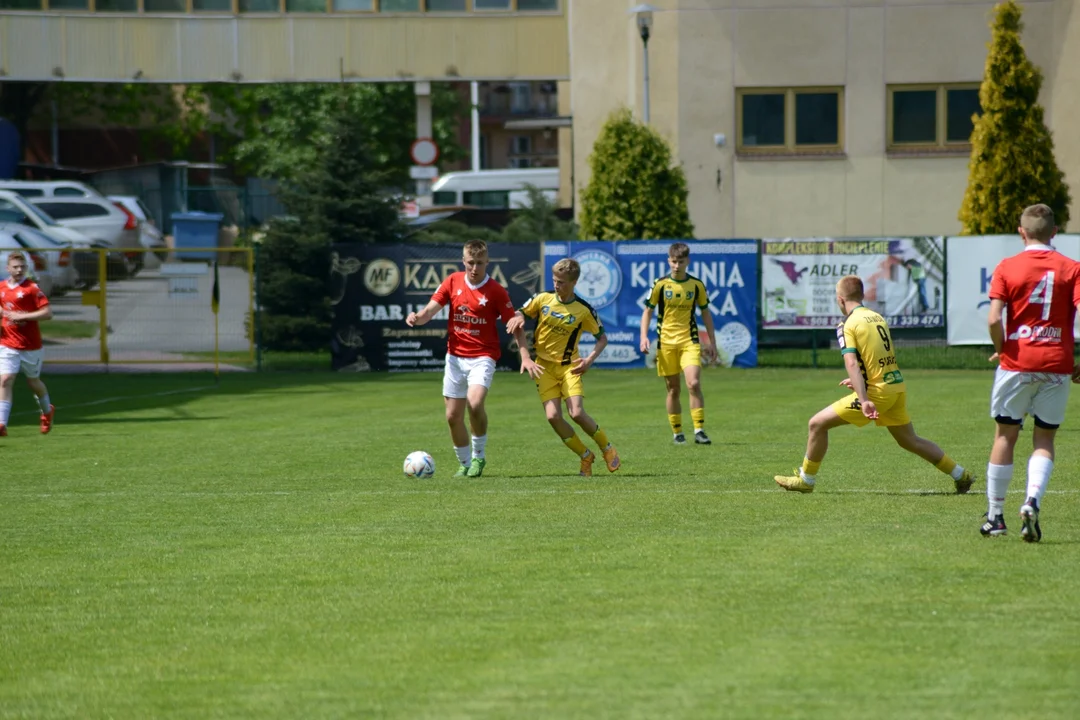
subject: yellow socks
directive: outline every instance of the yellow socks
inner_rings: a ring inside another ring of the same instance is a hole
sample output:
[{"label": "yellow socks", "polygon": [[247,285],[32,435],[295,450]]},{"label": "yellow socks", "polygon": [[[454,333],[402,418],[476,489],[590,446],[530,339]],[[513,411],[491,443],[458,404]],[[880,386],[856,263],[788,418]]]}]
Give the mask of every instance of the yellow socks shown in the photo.
[{"label": "yellow socks", "polygon": [[705,420],[705,413],[704,408],[691,408],[691,416],[695,430],[703,429]]},{"label": "yellow socks", "polygon": [[669,414],[668,417],[670,425],[674,434],[678,434],[682,433],[682,425],[681,414]]},{"label": "yellow socks", "polygon": [[568,438],[563,439],[564,444],[575,453],[578,457],[584,457],[588,451],[585,445],[579,437],[575,434]]},{"label": "yellow socks", "polygon": [[609,442],[605,432],[598,426],[596,431],[591,436],[601,449],[602,450],[608,446]]},{"label": "yellow socks", "polygon": [[951,457],[944,453],[942,459],[934,466],[944,473],[951,475],[957,464]]},{"label": "yellow socks", "polygon": [[804,476],[815,476],[819,470],[821,465],[821,461],[811,461],[807,458],[805,456],[802,465],[802,472]]}]

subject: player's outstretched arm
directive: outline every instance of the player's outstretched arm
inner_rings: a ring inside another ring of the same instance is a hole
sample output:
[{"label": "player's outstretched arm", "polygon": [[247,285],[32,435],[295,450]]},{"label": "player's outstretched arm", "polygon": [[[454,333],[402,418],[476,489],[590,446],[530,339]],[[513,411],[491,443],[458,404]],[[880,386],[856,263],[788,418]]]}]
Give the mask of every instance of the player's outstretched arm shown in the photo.
[{"label": "player's outstretched arm", "polygon": [[510,320],[506,322],[505,326],[508,333],[512,334],[516,337],[518,332],[523,329],[525,322],[524,314],[519,309]]},{"label": "player's outstretched arm", "polygon": [[649,349],[649,330],[652,314],[652,308],[648,306],[643,309],[640,325],[640,339],[639,348],[642,353],[648,353]]},{"label": "player's outstretched arm", "polygon": [[411,327],[424,325],[442,308],[442,304],[432,300],[419,312],[410,312],[406,318],[406,324]]}]

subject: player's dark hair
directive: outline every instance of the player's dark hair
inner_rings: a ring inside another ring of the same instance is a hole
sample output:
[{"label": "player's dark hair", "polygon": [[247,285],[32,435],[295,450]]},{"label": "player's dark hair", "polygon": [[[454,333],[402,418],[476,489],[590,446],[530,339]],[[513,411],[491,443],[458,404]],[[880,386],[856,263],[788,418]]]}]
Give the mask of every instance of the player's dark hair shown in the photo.
[{"label": "player's dark hair", "polygon": [[688,258],[690,253],[689,246],[685,243],[677,242],[670,245],[668,253],[670,259],[679,259]]}]

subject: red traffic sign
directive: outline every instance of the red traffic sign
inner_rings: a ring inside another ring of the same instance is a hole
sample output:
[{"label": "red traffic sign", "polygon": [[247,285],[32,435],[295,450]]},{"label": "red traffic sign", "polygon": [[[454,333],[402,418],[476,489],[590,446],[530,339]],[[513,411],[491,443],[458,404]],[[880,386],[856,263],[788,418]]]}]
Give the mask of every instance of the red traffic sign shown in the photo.
[{"label": "red traffic sign", "polygon": [[410,150],[410,154],[413,161],[416,165],[425,166],[435,165],[439,157],[439,149],[433,139],[429,138],[419,138],[412,143]]}]

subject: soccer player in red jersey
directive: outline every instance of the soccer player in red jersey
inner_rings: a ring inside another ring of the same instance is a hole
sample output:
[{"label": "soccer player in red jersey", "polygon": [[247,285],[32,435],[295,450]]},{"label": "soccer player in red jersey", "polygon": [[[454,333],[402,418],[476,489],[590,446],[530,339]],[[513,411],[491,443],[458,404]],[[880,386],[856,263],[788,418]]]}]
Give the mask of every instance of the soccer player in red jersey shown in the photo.
[{"label": "soccer player in red jersey", "polygon": [[1039,520],[1040,505],[1053,468],[1055,435],[1064,418],[1071,384],[1080,380],[1074,365],[1074,320],[1080,300],[1080,265],[1056,251],[1049,243],[1056,231],[1052,209],[1040,203],[1027,208],[1022,212],[1019,230],[1025,250],[1000,262],[994,271],[990,291],[989,329],[995,352],[989,360],[998,362],[991,398],[991,414],[997,424],[987,472],[988,513],[980,532],[985,536],[1005,535],[1004,502],[1013,472],[1014,449],[1026,414],[1034,416],[1033,451],[1028,461],[1026,499],[1020,510],[1022,540],[1038,543],[1042,536]]},{"label": "soccer player in red jersey", "polygon": [[48,433],[51,429],[55,408],[51,403],[46,386],[40,379],[42,364],[42,342],[39,321],[50,319],[52,314],[48,299],[35,283],[27,277],[27,257],[21,252],[12,250],[7,259],[8,279],[0,283],[0,376],[0,436],[5,436],[12,406],[14,379],[21,370],[27,378],[28,385],[37,397],[41,411],[40,425],[41,433]]},{"label": "soccer player in red jersey", "polygon": [[[425,307],[419,312],[410,312],[405,321],[410,327],[424,325],[447,304],[451,306],[448,321],[448,349],[444,372],[443,391],[447,421],[460,467],[454,477],[478,477],[482,475],[486,462],[485,452],[488,420],[484,405],[501,351],[496,321],[501,318],[504,324],[514,317],[515,311],[507,290],[486,274],[489,261],[487,246],[483,241],[474,240],[465,244],[463,250],[464,271],[454,273],[444,280]],[[513,335],[517,341],[523,369],[533,376],[540,371],[531,358],[524,332],[520,327]],[[463,419],[468,408],[471,437]]]}]

